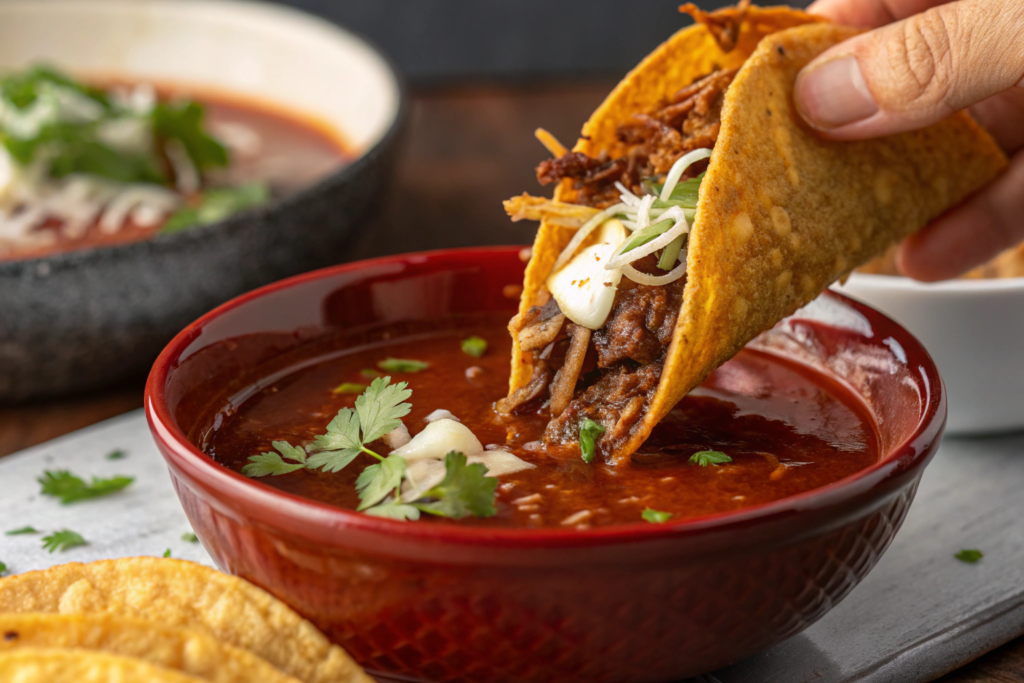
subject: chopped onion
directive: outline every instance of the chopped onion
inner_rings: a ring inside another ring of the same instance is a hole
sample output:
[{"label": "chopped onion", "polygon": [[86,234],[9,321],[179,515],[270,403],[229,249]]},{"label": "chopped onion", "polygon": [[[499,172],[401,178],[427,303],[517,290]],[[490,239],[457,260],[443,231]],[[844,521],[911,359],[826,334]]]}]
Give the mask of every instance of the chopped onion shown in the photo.
[{"label": "chopped onion", "polygon": [[446,409],[438,409],[433,411],[424,418],[424,421],[430,423],[442,419],[449,419],[458,422],[462,421]]},{"label": "chopped onion", "polygon": [[483,452],[483,446],[472,432],[462,424],[449,419],[441,419],[430,423],[406,444],[392,451],[392,455],[400,455],[409,462],[422,459],[443,459],[449,451],[459,451],[468,456],[476,455]]},{"label": "chopped onion", "polygon": [[666,177],[665,183],[659,197],[660,201],[668,201],[675,187],[682,175],[689,166],[698,161],[709,158],[712,154],[712,149],[702,148],[687,153],[674,163]]},{"label": "chopped onion", "polygon": [[408,429],[404,423],[400,423],[399,427],[385,434],[382,439],[389,448],[396,449],[406,445],[412,438]]},{"label": "chopped onion", "polygon": [[637,283],[652,286],[659,286],[671,283],[683,277],[686,273],[686,263],[684,258],[682,263],[665,275],[659,276],[654,276],[638,271],[630,264],[623,266],[623,274],[631,280]]},{"label": "chopped onion", "polygon": [[677,238],[689,232],[689,226],[683,213],[678,207],[674,207],[662,215],[662,223],[666,218],[677,221],[674,226],[650,242],[624,253],[620,251],[630,244],[628,240],[618,248],[605,265],[605,269],[613,269],[622,267],[638,259],[664,248]]},{"label": "chopped onion", "polygon": [[621,203],[604,210],[595,215],[582,226],[578,230],[565,248],[556,260],[551,272],[555,273],[570,260],[584,240],[596,229],[615,214],[627,206]]}]

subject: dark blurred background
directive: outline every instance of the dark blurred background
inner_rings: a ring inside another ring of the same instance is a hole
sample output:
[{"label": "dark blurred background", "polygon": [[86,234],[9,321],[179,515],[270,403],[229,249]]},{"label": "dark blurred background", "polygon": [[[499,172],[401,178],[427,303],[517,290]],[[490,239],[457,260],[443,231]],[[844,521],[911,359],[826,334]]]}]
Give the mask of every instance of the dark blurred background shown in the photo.
[{"label": "dark blurred background", "polygon": [[[414,85],[460,82],[503,81],[561,77],[596,77],[622,74],[673,32],[693,22],[678,12],[679,0],[277,0],[340,23],[368,37],[390,55]],[[735,3],[721,0],[701,0],[696,3],[703,9],[712,9]],[[792,6],[806,6],[808,0],[789,0]]]}]

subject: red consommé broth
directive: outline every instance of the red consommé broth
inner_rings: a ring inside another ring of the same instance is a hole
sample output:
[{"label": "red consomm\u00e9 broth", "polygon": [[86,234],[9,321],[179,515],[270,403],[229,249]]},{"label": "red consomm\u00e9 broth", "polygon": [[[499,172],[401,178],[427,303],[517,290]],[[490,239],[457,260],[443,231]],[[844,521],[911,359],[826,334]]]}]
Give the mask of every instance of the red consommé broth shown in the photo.
[{"label": "red consomm\u00e9 broth", "polygon": [[[546,412],[512,418],[495,413],[491,404],[507,393],[511,342],[506,327],[506,313],[465,316],[428,331],[379,333],[373,343],[356,344],[349,338],[332,352],[319,343],[313,356],[295,355],[294,370],[278,373],[239,405],[223,407],[198,446],[222,465],[239,471],[251,456],[271,449],[271,440],[285,440],[294,445],[308,445],[342,407],[353,407],[356,394],[335,394],[332,390],[343,383],[369,383],[361,372],[388,357],[418,359],[431,365],[419,373],[391,373],[394,380],[410,383],[412,411],[403,421],[414,435],[425,427],[424,417],[436,409],[450,410],[486,445],[501,445],[536,467],[500,478],[496,517],[450,521],[433,518],[427,522],[509,527],[588,527],[637,522],[646,508],[671,513],[675,520],[729,511],[778,500],[838,481],[877,462],[880,444],[874,420],[862,402],[841,385],[804,366],[761,352],[746,349],[717,370],[697,389],[681,401],[661,423],[627,465],[616,467],[599,462],[583,463],[578,452],[556,452],[537,446],[548,419]],[[356,508],[355,478],[374,459],[361,455],[342,472],[329,474],[306,470],[260,479],[263,483],[294,494],[348,509]],[[732,463],[703,467],[689,462],[691,454],[704,450],[722,451],[732,458]],[[489,346],[482,358],[470,357],[459,346],[469,334],[484,338]],[[385,444],[376,443],[376,452],[387,453]]]}]

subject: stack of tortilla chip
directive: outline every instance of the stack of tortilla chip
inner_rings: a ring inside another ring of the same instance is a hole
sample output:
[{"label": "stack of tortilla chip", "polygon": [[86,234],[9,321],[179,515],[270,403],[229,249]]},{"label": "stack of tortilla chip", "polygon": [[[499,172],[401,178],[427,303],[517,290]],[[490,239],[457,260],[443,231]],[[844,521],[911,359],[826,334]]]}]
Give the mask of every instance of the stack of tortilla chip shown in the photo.
[{"label": "stack of tortilla chip", "polygon": [[179,560],[141,557],[81,564],[74,563],[0,579],[0,682],[88,683],[122,680],[179,683],[206,681],[213,683],[373,683],[346,653],[285,604],[246,581],[194,563]]}]

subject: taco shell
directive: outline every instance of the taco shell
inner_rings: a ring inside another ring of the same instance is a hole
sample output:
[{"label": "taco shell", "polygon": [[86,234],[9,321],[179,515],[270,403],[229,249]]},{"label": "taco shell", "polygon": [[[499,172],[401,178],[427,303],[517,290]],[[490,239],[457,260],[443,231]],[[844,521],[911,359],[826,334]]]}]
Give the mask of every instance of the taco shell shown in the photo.
[{"label": "taco shell", "polygon": [[138,557],[94,562],[89,564],[71,563],[0,579],[0,612],[82,614],[108,613],[155,622],[165,626],[194,630],[256,655],[282,671],[306,683],[373,683],[348,655],[284,603],[247,581],[198,564],[181,560]]},{"label": "taco shell", "polygon": [[73,650],[24,648],[0,652],[0,683],[127,683],[131,682],[160,683],[201,683],[203,679],[153,665],[145,661],[86,650]]},{"label": "taco shell", "polygon": [[[822,290],[956,204],[996,176],[1008,162],[990,136],[963,112],[925,129],[865,142],[830,142],[819,137],[804,124],[793,106],[793,86],[800,69],[828,48],[856,34],[857,30],[817,21],[803,12],[781,8],[749,9],[736,50],[724,54],[702,24],[682,30],[642,62],[610,95],[586,124],[576,150],[595,157],[606,151],[612,158],[625,152],[615,132],[636,113],[646,111],[714,68],[742,66],[724,96],[720,132],[701,186],[695,217],[690,230],[683,301],[656,394],[628,439],[604,457],[615,463],[633,453],[674,405],[749,341],[819,295]],[[565,248],[576,229],[541,223],[525,278],[520,314],[541,302],[540,293],[557,256]],[[513,351],[512,391],[531,381],[531,357],[516,346]],[[572,183],[564,181],[556,188],[555,199],[573,202]]]},{"label": "taco shell", "polygon": [[255,680],[264,683],[300,683],[297,679],[282,673],[265,661],[245,650],[228,645],[197,631],[167,626],[153,622],[110,614],[22,614],[0,613],[0,654],[27,649],[79,649],[144,660],[152,665],[181,672],[211,683],[248,683]]}]

